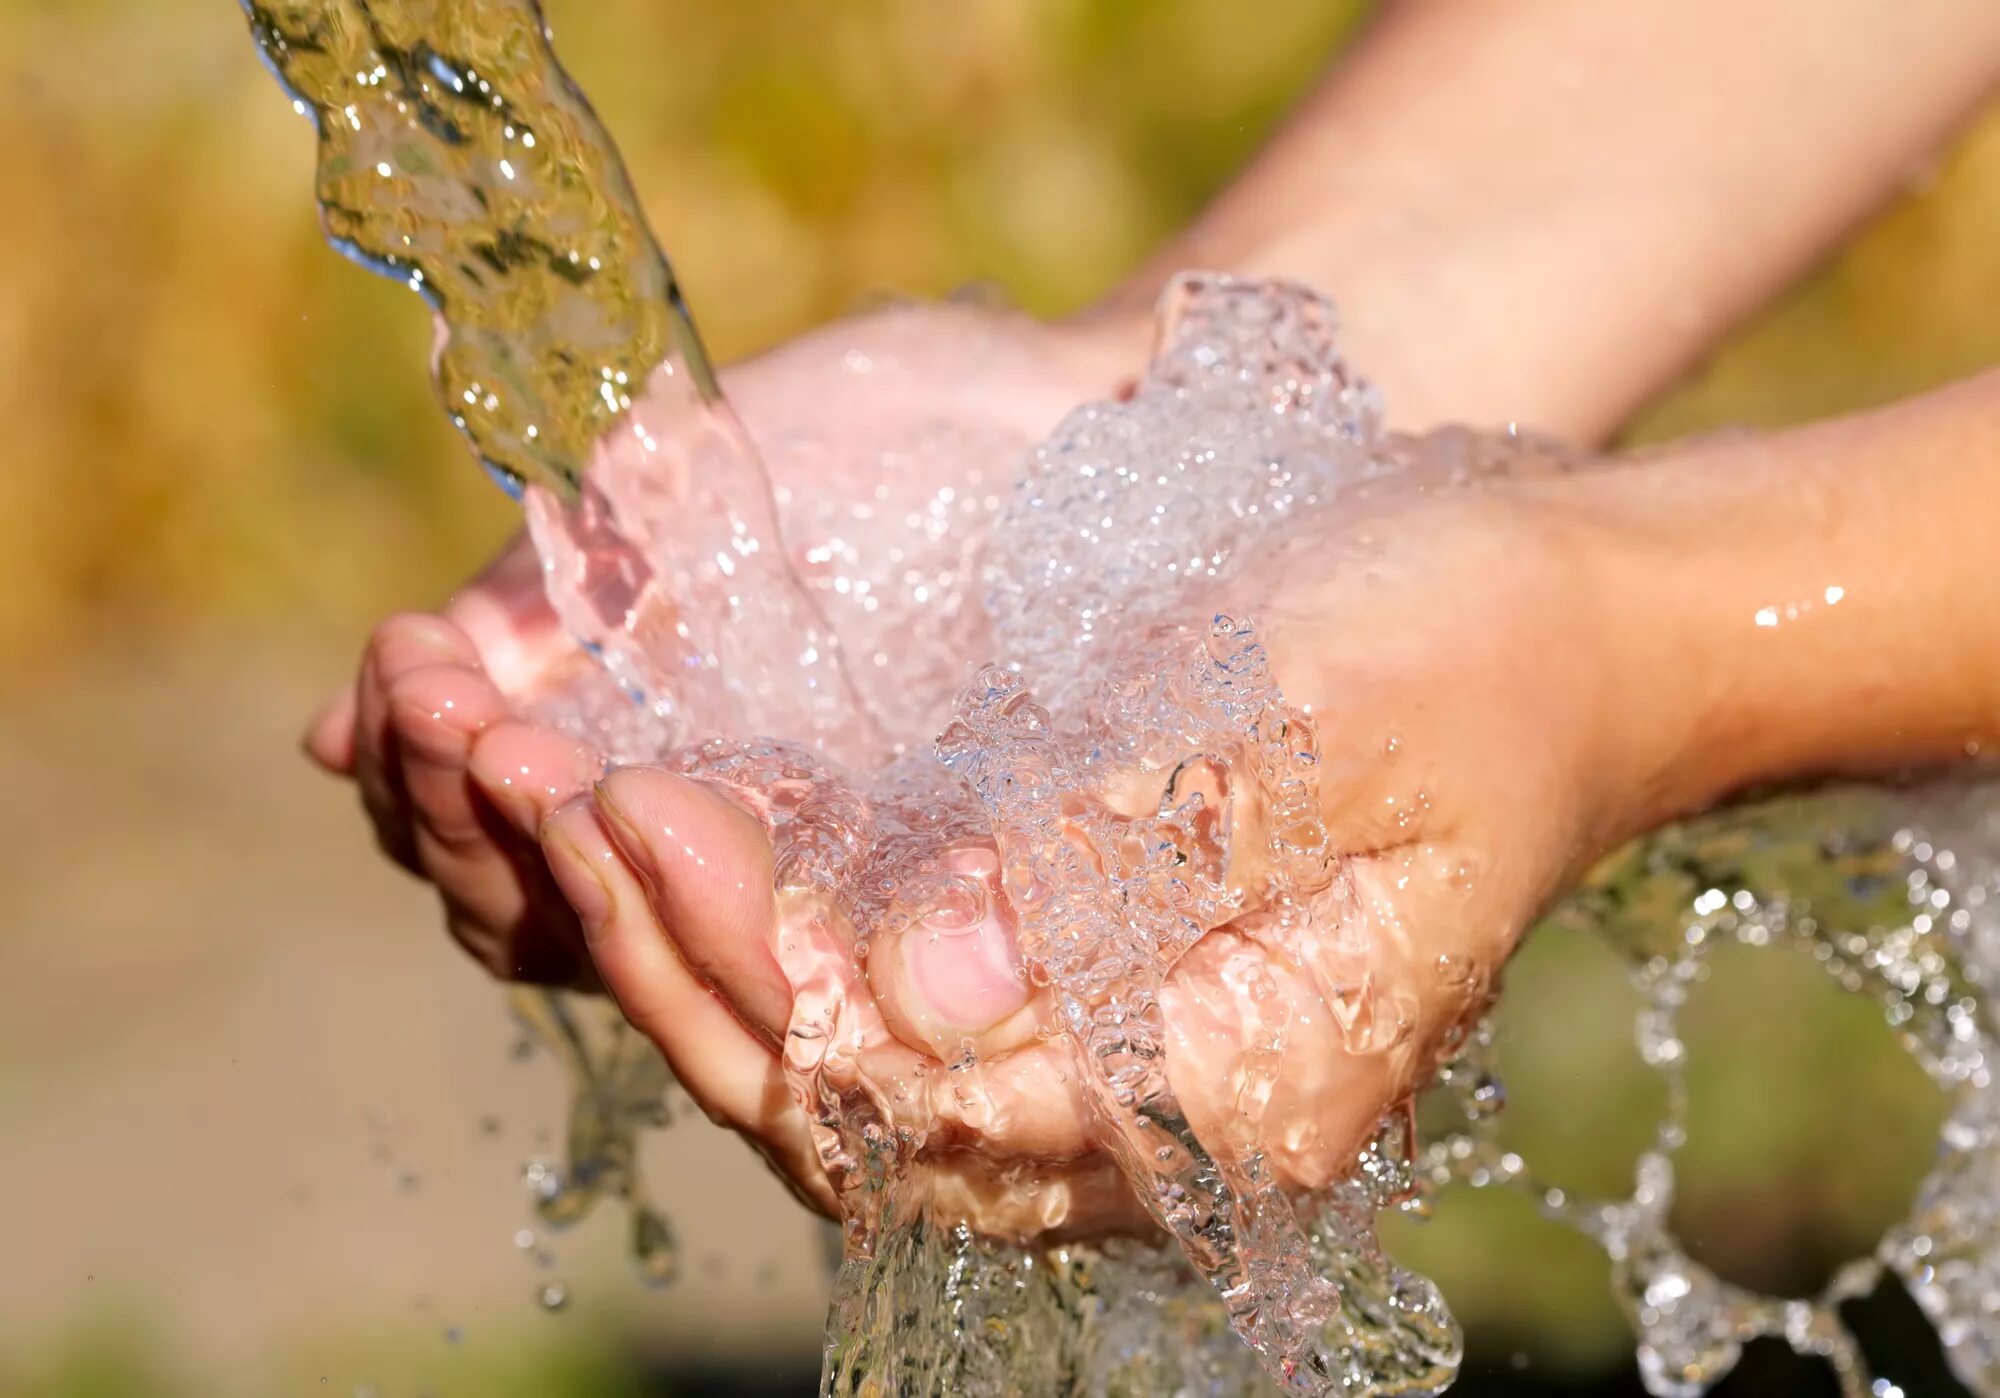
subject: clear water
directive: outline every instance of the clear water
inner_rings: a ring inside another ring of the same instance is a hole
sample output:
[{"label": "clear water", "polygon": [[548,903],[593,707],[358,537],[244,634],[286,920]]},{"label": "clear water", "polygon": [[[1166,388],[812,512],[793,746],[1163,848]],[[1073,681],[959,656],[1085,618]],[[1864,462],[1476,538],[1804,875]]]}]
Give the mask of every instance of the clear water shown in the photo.
[{"label": "clear water", "polygon": [[[1271,986],[1250,975],[1232,989],[1253,1040],[1233,1083],[1243,1120],[1207,1140],[1192,1128],[1170,1080],[1162,985],[1179,954],[1225,923],[1315,983],[1354,1055],[1415,1053],[1407,1007],[1357,971],[1342,865],[1319,822],[1318,733],[1276,687],[1252,619],[1213,614],[1203,603],[1242,563],[1380,480],[1421,469],[1437,480],[1513,468],[1512,444],[1453,432],[1414,442],[1384,437],[1372,397],[1336,353],[1329,304],[1298,287],[1184,277],[1162,301],[1159,354],[1129,400],[1080,407],[1029,457],[1016,441],[929,435],[882,459],[879,525],[773,488],[758,452],[726,406],[607,137],[551,55],[539,10],[526,0],[246,3],[255,37],[319,135],[319,197],[335,245],[423,293],[439,316],[438,390],[482,461],[522,497],[554,605],[607,678],[522,701],[624,760],[651,760],[741,793],[773,838],[783,928],[773,947],[796,995],[784,1066],[842,1206],[844,1255],[829,1322],[824,1387],[831,1393],[1434,1393],[1456,1373],[1460,1338],[1436,1289],[1382,1255],[1373,1220],[1449,1179],[1536,1187],[1491,1131],[1501,1092],[1475,1030],[1438,1071],[1462,1124],[1422,1144],[1394,1111],[1341,1178],[1316,1191],[1287,1188],[1260,1145],[1257,1117],[1289,1028]],[[1543,1205],[1606,1248],[1655,1393],[1700,1393],[1761,1333],[1830,1359],[1849,1393],[1878,1393],[1834,1307],[1892,1270],[1936,1322],[1956,1372],[1977,1392],[2000,1394],[2000,1255],[1993,1246],[1997,1126],[1988,1050],[2000,835],[1981,791],[1956,788],[1923,798],[1854,792],[1726,815],[1664,833],[1625,855],[1559,913],[1630,950],[1648,1005],[1638,1030],[1647,1061],[1678,1083],[1675,1009],[1706,948],[1720,938],[1797,943],[1851,989],[1872,995],[1954,1102],[1938,1164],[1908,1220],[1818,1299],[1753,1297],[1705,1273],[1666,1232],[1680,1095],[1626,1200],[1588,1204],[1542,1189]],[[1021,1243],[1020,1217],[1060,1228],[1081,1185],[1060,1170],[1022,1161],[1003,1191],[1013,1218],[975,1232],[941,1144],[990,1119],[1007,1057],[898,1041],[863,994],[871,940],[916,929],[945,936],[1004,917],[1050,1007],[1036,1052],[1068,1065],[1103,1157],[1153,1224],[1148,1241]],[[672,1232],[639,1187],[636,1136],[659,1122],[665,1073],[654,1053],[588,1002],[521,995],[519,1011],[577,1081],[566,1164],[530,1173],[544,1220],[563,1227],[605,1196],[626,1201],[642,1272],[672,1279]],[[903,471],[912,452],[976,457],[986,486],[959,499]]]},{"label": "clear water", "polygon": [[[771,491],[749,439],[723,401],[670,269],[647,228],[613,144],[553,55],[539,7],[529,3],[363,3],[359,0],[244,3],[259,50],[318,132],[317,195],[328,240],[364,266],[412,286],[438,313],[433,372],[441,404],[492,474],[522,499],[564,621],[639,705],[622,718],[638,747],[663,747],[724,724],[810,737],[865,756],[874,735],[842,672],[837,639],[779,552]],[[637,450],[608,450],[621,437]]]},{"label": "clear water", "polygon": [[[1601,935],[1627,956],[1643,1003],[1634,1031],[1640,1057],[1665,1079],[1667,1108],[1625,1200],[1583,1200],[1535,1179],[1531,1164],[1500,1146],[1496,1103],[1504,1099],[1483,1026],[1441,1072],[1439,1096],[1454,1108],[1457,1124],[1427,1144],[1418,1166],[1428,1189],[1459,1182],[1527,1190],[1549,1217],[1581,1231],[1609,1254],[1616,1294],[1638,1337],[1641,1371],[1650,1390],[1667,1398],[1695,1398],[1729,1372],[1750,1340],[1768,1336],[1830,1363],[1846,1398],[1897,1394],[1892,1381],[1873,1376],[1839,1308],[1895,1276],[1934,1324],[1954,1374],[1975,1394],[2000,1393],[2000,1110],[1991,999],[2000,967],[2000,805],[1990,784],[1950,780],[1910,792],[1848,786],[1719,813],[1669,829],[1623,852],[1559,910],[1555,920]],[[1727,1282],[1696,1261],[1669,1230],[1676,1153],[1685,1139],[1687,1046],[1678,1032],[1679,1012],[1714,947],[1731,942],[1807,956],[1843,989],[1876,1000],[1899,1041],[1946,1095],[1948,1109],[1935,1160],[1905,1220],[1886,1232],[1874,1253],[1839,1269],[1819,1295],[1792,1299],[1759,1295]]]}]

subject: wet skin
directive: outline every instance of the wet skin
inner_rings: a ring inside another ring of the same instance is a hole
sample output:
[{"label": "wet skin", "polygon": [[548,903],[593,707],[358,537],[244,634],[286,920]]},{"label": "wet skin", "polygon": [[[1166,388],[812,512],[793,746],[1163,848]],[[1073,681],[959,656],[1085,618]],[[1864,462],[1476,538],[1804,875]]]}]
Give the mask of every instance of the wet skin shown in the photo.
[{"label": "wet skin", "polygon": [[[1609,771],[1592,720],[1606,685],[1599,621],[1573,612],[1563,625],[1522,620],[1562,615],[1571,597],[1591,594],[1582,553],[1501,483],[1442,495],[1413,480],[1265,558],[1213,605],[1257,619],[1288,697],[1321,727],[1325,814],[1340,860],[1343,914],[1322,955],[1289,955],[1232,926],[1215,927],[1172,971],[1166,994],[1171,1080],[1196,1131],[1214,1150],[1264,1149],[1291,1183],[1318,1185],[1340,1171],[1372,1124],[1413,1086],[1447,1032],[1484,1002],[1492,977],[1537,909],[1611,832],[1590,796]],[[710,1114],[748,1136],[810,1202],[831,1212],[833,1197],[779,1065],[794,992],[773,949],[794,923],[771,893],[771,852],[750,793],[724,793],[654,767],[609,768],[602,754],[514,717],[509,699],[584,666],[542,604],[534,561],[517,545],[440,617],[393,617],[376,632],[354,691],[316,724],[309,745],[326,765],[355,772],[386,848],[438,885],[454,936],[498,976],[607,988]],[[997,1233],[1088,1232],[1144,1226],[1137,1203],[1097,1146],[1068,1041],[1053,1035],[1049,1001],[1023,965],[999,889],[975,925],[878,934],[844,992],[871,1027],[863,1072],[903,1105],[949,1206]],[[1260,1136],[1246,1141],[1235,1124],[1247,1042],[1255,1035],[1251,987],[1278,985],[1292,1025]],[[1132,772],[1101,794],[1107,805],[1136,814],[1157,800],[1160,774]],[[769,435],[788,398],[731,384],[752,432]],[[985,1066],[978,1093],[954,1092],[943,1062],[969,1041]],[[972,845],[944,858],[991,883],[998,861]],[[1255,849],[1260,812],[1236,802],[1234,847]],[[1359,983],[1374,991],[1360,1014],[1335,992]],[[1084,387],[1078,375],[1044,390],[1049,406]],[[838,472],[816,477],[818,488],[853,488]],[[893,406],[875,419],[885,434],[899,430]],[[1231,877],[1255,885],[1253,860]],[[811,381],[795,359],[785,381]]]},{"label": "wet skin", "polygon": [[[1288,1181],[1314,1185],[1343,1166],[1366,1129],[1417,1083],[1442,1038],[1489,994],[1493,977],[1539,910],[1596,856],[1625,838],[1756,783],[1927,766],[1990,750],[2000,735],[2000,662],[1971,640],[2000,608],[2000,585],[1980,548],[2000,446],[2000,377],[1991,376],[1869,415],[1588,469],[1521,472],[1446,491],[1419,479],[1344,505],[1323,529],[1265,554],[1213,606],[1257,621],[1284,692],[1319,728],[1323,810],[1349,891],[1325,944],[1283,956],[1232,925],[1215,928],[1174,966],[1165,995],[1172,1085],[1211,1150],[1263,1149]],[[513,717],[508,698],[584,665],[547,616],[532,561],[517,545],[440,617],[394,617],[376,632],[356,684],[315,723],[308,746],[326,766],[355,775],[385,848],[438,885],[454,934],[496,975],[606,988],[712,1116],[744,1134],[816,1208],[835,1202],[779,1063],[793,992],[773,950],[786,928],[755,803],[644,765],[608,772],[601,755]],[[1141,1211],[1093,1140],[1066,1039],[1044,1039],[1047,999],[1022,980],[1004,904],[986,924],[878,937],[844,990],[870,1024],[864,1068],[921,1128],[943,1206],[1003,1234],[1144,1227]],[[1277,985],[1292,1026],[1256,1138],[1240,1139],[1235,1089],[1253,1026],[1248,987]],[[1036,380],[1016,429],[1114,380],[1071,342],[1000,361]],[[813,358],[840,339],[788,349],[769,385],[731,384],[753,434],[773,431],[786,404],[816,397]],[[939,1053],[969,1038],[987,1063],[983,1092],[952,1093]],[[1326,991],[1367,977],[1382,1023],[1357,1035],[1353,1014]],[[1134,774],[1101,794],[1112,807],[1144,808],[1158,774]],[[852,489],[857,475],[819,462],[798,488]],[[903,323],[904,351],[932,327]],[[943,344],[926,362],[959,369]]]},{"label": "wet skin", "polygon": [[[1390,1051],[1354,1057],[1309,974],[1271,966],[1298,1013],[1264,1143],[1295,1179],[1317,1179],[1420,1069],[1430,1046],[1479,996],[1536,909],[1603,845],[1753,782],[1928,764],[1991,749],[2000,712],[1992,646],[1968,647],[2000,607],[1977,544],[1994,533],[1995,388],[1964,401],[1915,405],[1919,417],[1833,425],[1756,450],[1694,448],[1667,462],[1448,499],[1415,494],[1216,602],[1259,620],[1288,696],[1313,709],[1329,771],[1323,799],[1354,887],[1350,916],[1410,1028]],[[1201,265],[1299,277],[1339,293],[1359,360],[1414,420],[1519,418],[1583,439],[1610,429],[1736,317],[1795,275],[1991,89],[2000,25],[1991,8],[1846,6],[1832,24],[1822,3],[1603,5],[1391,7],[1342,72],[1324,84],[1228,195],[1121,297],[1142,312],[1169,269]],[[606,988],[662,1047],[695,1098],[758,1145],[821,1209],[832,1203],[776,1064],[791,991],[766,951],[777,919],[759,825],[728,798],[646,767],[605,776],[599,755],[514,719],[508,698],[581,667],[541,603],[534,560],[517,544],[439,617],[394,617],[376,631],[355,684],[315,723],[308,746],[329,768],[355,776],[385,849],[438,886],[453,934],[496,975]],[[961,1027],[993,1049],[993,1112],[947,1103],[938,1168],[996,1228],[1116,1226],[1133,1220],[1122,1186],[1090,1149],[1061,1049],[1027,1039],[1044,1008],[1012,977],[1005,925],[877,949],[854,994],[881,1011],[885,1071],[915,1070]],[[1143,339],[1011,327],[1012,354],[971,371],[964,320],[918,318],[889,335],[912,365],[904,398],[845,404],[835,362],[867,326],[816,335],[729,377],[749,427],[768,443],[839,405],[857,450],[831,462],[769,461],[778,486],[846,493],[916,403],[945,400],[973,426],[1030,439],[1144,359]],[[1174,969],[1175,1086],[1211,1142],[1232,1118],[1213,1089],[1232,1075],[1239,988],[1266,969],[1266,949],[1218,927]],[[1064,1161],[1028,1218],[994,1180],[1024,1157]],[[1792,620],[1791,605],[1837,585],[1844,599]],[[1589,56],[1549,83],[1551,53]],[[1808,34],[1814,80],[1795,71]]]}]

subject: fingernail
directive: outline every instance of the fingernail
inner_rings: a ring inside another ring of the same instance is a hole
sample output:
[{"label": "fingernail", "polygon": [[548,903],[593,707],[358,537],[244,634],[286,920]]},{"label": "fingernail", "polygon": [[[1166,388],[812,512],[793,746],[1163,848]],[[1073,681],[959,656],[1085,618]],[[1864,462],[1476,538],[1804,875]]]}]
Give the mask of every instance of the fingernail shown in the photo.
[{"label": "fingernail", "polygon": [[985,1030],[1019,1010],[1030,999],[1030,987],[1015,955],[1011,937],[998,928],[984,927],[963,932],[941,933],[914,927],[903,940],[904,963],[912,986],[932,1014],[952,1027],[970,1032]]},{"label": "fingernail", "polygon": [[406,671],[422,666],[443,663],[466,666],[472,658],[454,630],[442,621],[425,618],[411,618],[384,637],[378,653],[378,673],[386,679],[392,679]]},{"label": "fingernail", "polygon": [[[615,912],[615,899],[600,869],[558,821],[552,821],[544,833],[544,850],[552,876],[586,929],[593,932],[604,926]],[[598,857],[599,862],[615,857],[607,848]]]},{"label": "fingernail", "polygon": [[602,760],[589,748],[509,723],[487,732],[472,749],[467,768],[480,791],[518,828],[532,833],[546,814],[581,792],[587,783],[602,773]]},{"label": "fingernail", "polygon": [[957,1029],[975,1033],[993,1026],[1022,1008],[1032,995],[1007,909],[997,887],[997,862],[986,856],[993,869],[966,867],[959,872],[980,877],[982,897],[976,898],[961,884],[961,897],[934,910],[904,932],[900,948],[908,981],[930,1014]]},{"label": "fingernail", "polygon": [[496,698],[478,677],[459,667],[430,667],[405,673],[392,687],[389,697],[390,713],[400,735],[424,757],[439,763],[462,765],[469,755],[473,738],[502,712]]},{"label": "fingernail", "polygon": [[[483,796],[501,811],[506,820],[517,829],[532,830],[539,817],[535,802],[512,775],[498,775],[482,770],[479,764],[479,748],[474,748],[469,770]],[[524,773],[519,780],[524,783],[527,779]]]},{"label": "fingernail", "polygon": [[632,813],[620,805],[616,788],[620,783],[619,774],[615,773],[593,784],[594,799],[613,841],[644,879],[651,883],[659,877],[657,860],[640,825]]},{"label": "fingernail", "polygon": [[300,749],[313,761],[328,771],[344,775],[351,771],[355,697],[353,689],[351,685],[339,692],[316,711],[300,737]]}]

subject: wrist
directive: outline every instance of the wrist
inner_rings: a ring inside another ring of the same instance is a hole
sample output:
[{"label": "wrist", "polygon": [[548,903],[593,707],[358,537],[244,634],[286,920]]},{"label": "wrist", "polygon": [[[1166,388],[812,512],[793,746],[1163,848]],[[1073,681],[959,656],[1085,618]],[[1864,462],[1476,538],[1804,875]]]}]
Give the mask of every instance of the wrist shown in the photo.
[{"label": "wrist", "polygon": [[1589,758],[1599,855],[1627,839],[1718,802],[1749,781],[1747,737],[1757,721],[1743,703],[1732,630],[1721,619],[1741,609],[1729,596],[1739,585],[1714,555],[1712,526],[1721,505],[1691,474],[1677,453],[1646,460],[1612,460],[1550,483],[1580,542],[1582,606],[1594,635],[1601,704]]},{"label": "wrist", "polygon": [[2000,740],[2000,658],[1984,638],[2000,608],[2000,571],[1991,567],[1986,519],[2000,520],[2000,376],[1989,376],[1898,407],[1782,433],[1700,442],[1573,476],[1562,486],[1590,530],[1607,665],[1620,677],[1605,717],[1630,790],[1616,815],[1623,834],[1635,833],[1753,787],[1836,777],[1884,776],[1933,768],[1994,751]]},{"label": "wrist", "polygon": [[1114,395],[1144,372],[1152,356],[1156,334],[1155,311],[1159,287],[1150,298],[1111,297],[1045,325],[1050,351],[1061,362],[1063,376],[1089,388],[1078,400]]}]

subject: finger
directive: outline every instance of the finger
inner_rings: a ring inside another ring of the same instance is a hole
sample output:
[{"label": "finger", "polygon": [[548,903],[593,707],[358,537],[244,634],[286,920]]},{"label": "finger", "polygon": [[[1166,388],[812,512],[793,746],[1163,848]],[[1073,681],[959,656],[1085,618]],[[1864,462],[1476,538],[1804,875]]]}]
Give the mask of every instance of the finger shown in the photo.
[{"label": "finger", "polygon": [[[596,806],[619,851],[640,877],[655,915],[689,969],[725,997],[745,1022],[774,1039],[783,1039],[792,1011],[793,987],[772,951],[777,922],[768,842],[761,826],[734,802],[698,782],[652,768],[619,768],[596,787]],[[1077,1074],[1069,1069],[1066,1046],[1040,1046],[1019,1052],[964,1056],[965,1039],[952,1045],[955,1069],[893,1035],[846,949],[821,947],[801,955],[837,983],[845,1034],[858,1052],[858,1069],[910,1128],[1014,1155],[1069,1159],[1088,1149],[1087,1115]]]},{"label": "finger", "polygon": [[[1453,1026],[1485,1007],[1503,966],[1547,896],[1528,871],[1517,866],[1492,867],[1456,842],[1422,841],[1353,862],[1353,880],[1384,976],[1399,976],[1409,987],[1416,1009],[1419,1047],[1431,1049]],[[1419,1053],[1413,1071],[1428,1071],[1431,1058]]]},{"label": "finger", "polygon": [[475,740],[467,769],[475,785],[517,832],[536,839],[541,825],[557,808],[585,792],[603,775],[603,759],[594,749],[567,736],[530,723],[507,719],[490,727]]},{"label": "finger", "polygon": [[355,776],[384,850],[413,869],[417,867],[412,815],[404,788],[401,756],[389,706],[389,687],[403,672],[426,665],[477,663],[469,643],[457,629],[437,618],[414,614],[398,614],[377,626],[364,655],[356,688]]},{"label": "finger", "polygon": [[[959,1054],[951,1064],[928,1063],[922,1076],[929,1085],[927,1102],[934,1119],[929,1124],[937,1140],[966,1143],[994,1156],[1068,1162],[1095,1149],[1091,1112],[1086,1097],[1084,1080],[1068,1041],[1061,1037],[987,1060]],[[869,1055],[868,1072],[879,1080],[891,1080],[884,1065],[895,1058],[886,1048]]]},{"label": "finger", "polygon": [[829,1216],[838,1212],[835,1200],[775,1055],[737,1020],[731,1010],[694,976],[654,918],[648,890],[618,851],[591,801],[579,798],[554,813],[543,828],[543,845],[552,873],[581,918],[588,947],[606,987],[630,1022],[660,1048],[686,1091],[709,1116],[754,1138],[772,1164]]},{"label": "finger", "polygon": [[354,774],[364,806],[384,851],[414,871],[417,867],[413,833],[400,789],[400,759],[393,751],[394,735],[388,719],[387,693],[381,679],[376,654],[378,639],[371,638],[362,658],[355,685]]},{"label": "finger", "polygon": [[302,745],[308,756],[327,772],[340,776],[353,776],[355,759],[356,685],[351,681],[324,703],[308,724],[302,739]]},{"label": "finger", "polygon": [[1157,1227],[1111,1157],[1104,1154],[1056,1168],[1023,1172],[1016,1162],[995,1159],[977,1150],[948,1150],[924,1158],[929,1206],[938,1218],[964,1221],[982,1236],[1046,1243],[1069,1237],[1101,1237],[1107,1234],[1143,1235]]},{"label": "finger", "polygon": [[1452,1029],[1480,1010],[1505,945],[1510,916],[1482,898],[1491,888],[1465,884],[1455,850],[1423,842],[1350,863],[1338,913],[1284,945],[1228,927],[1209,934],[1177,963],[1162,998],[1169,1034],[1168,1077],[1197,1136],[1213,1151],[1238,1158],[1254,1148],[1288,1183],[1317,1188],[1352,1166],[1356,1152],[1392,1108],[1420,1086]]},{"label": "finger", "polygon": [[[792,1012],[794,988],[772,951],[777,919],[768,842],[761,826],[735,803],[703,784],[652,768],[617,769],[596,788],[597,807],[619,849],[642,878],[656,914],[690,968],[722,993],[748,1023],[779,1040]],[[892,1032],[846,948],[801,949],[802,963],[838,982],[846,1033],[857,1047],[860,1072],[912,1127],[1013,1155],[1069,1159],[1088,1149],[1087,1110],[1065,1044],[986,1054],[965,1034],[950,1043],[951,1067]],[[982,984],[992,970],[957,968],[940,973],[946,997],[973,986],[969,999],[990,1009],[994,1001]],[[1025,983],[1013,981],[1011,966],[1001,972],[1006,997],[1025,1001]],[[970,954],[983,960],[988,952],[974,943]],[[819,935],[810,930],[793,930],[804,941]],[[1034,1041],[1033,1016],[1023,1037]],[[918,955],[952,955],[925,948]]]},{"label": "finger", "polygon": [[1035,996],[1018,943],[1013,908],[1000,889],[998,856],[989,843],[964,844],[941,852],[931,878],[911,881],[926,892],[900,899],[868,939],[867,980],[891,1030],[905,1042],[949,1061],[967,1044],[983,1056],[1022,1046],[1031,1040],[1042,1018],[1029,1009]]},{"label": "finger", "polygon": [[455,937],[495,973],[508,978],[563,984],[573,981],[583,962],[574,929],[548,925],[533,914],[534,884],[545,876],[531,838],[514,831],[477,789],[467,770],[471,749],[480,732],[506,715],[505,701],[481,673],[457,665],[422,667],[403,673],[390,689],[389,707],[419,865],[444,900]]},{"label": "finger", "polygon": [[720,991],[745,1021],[775,1042],[782,1040],[791,1014],[794,990],[772,950],[779,919],[772,889],[772,851],[762,825],[739,805],[702,783],[648,766],[616,769],[595,787],[596,805],[620,851],[643,880],[659,923],[673,938],[683,960],[705,982]]},{"label": "finger", "polygon": [[1161,998],[1168,1034],[1167,1078],[1189,1124],[1205,1147],[1218,1158],[1240,1160],[1257,1151],[1286,1183],[1316,1188],[1339,1176],[1396,1096],[1408,1013],[1400,1000],[1384,1003],[1371,980],[1357,979],[1348,1003],[1328,1005],[1309,976],[1238,931],[1218,930],[1205,937],[1178,962]]},{"label": "finger", "polygon": [[491,844],[490,833],[480,817],[478,792],[467,769],[475,740],[484,729],[507,718],[506,701],[481,672],[458,665],[431,665],[405,671],[388,684],[388,707],[402,769],[402,780],[419,831],[453,852]]},{"label": "finger", "polygon": [[493,728],[513,726],[503,697],[481,672],[460,666],[434,666],[405,672],[395,683],[390,698],[421,868],[439,890],[453,937],[496,975],[512,980],[571,986],[596,982],[574,913],[553,883],[538,844],[537,819],[523,827],[490,800],[471,774],[472,756]]}]

